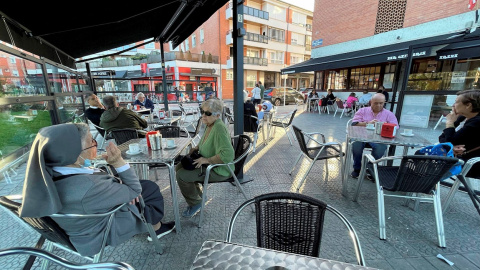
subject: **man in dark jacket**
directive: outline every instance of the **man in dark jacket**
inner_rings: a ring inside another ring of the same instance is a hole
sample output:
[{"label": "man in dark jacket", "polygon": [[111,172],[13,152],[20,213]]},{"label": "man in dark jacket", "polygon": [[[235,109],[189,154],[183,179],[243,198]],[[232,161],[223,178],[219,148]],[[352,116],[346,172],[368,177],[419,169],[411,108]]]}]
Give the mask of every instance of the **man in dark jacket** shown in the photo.
[{"label": "man in dark jacket", "polygon": [[[94,125],[99,126],[100,126],[100,118],[103,113],[105,110],[98,97],[94,94],[93,94],[87,98],[87,102],[90,104],[89,108],[85,110],[85,115],[89,121],[90,120]],[[98,133],[99,132],[103,137],[105,132],[103,129],[97,129]]]},{"label": "man in dark jacket", "polygon": [[122,129],[129,128],[134,129],[141,130],[148,127],[147,121],[143,119],[136,113],[130,110],[120,107],[115,97],[113,96],[105,96],[103,99],[103,103],[106,109],[106,110],[102,115],[100,119],[100,126],[108,132],[115,129]]}]

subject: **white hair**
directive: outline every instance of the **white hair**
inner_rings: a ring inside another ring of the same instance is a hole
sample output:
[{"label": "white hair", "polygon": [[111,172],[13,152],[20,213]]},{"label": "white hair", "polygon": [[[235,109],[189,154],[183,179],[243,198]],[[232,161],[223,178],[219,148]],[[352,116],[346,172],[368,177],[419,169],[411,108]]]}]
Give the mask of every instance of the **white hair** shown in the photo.
[{"label": "white hair", "polygon": [[140,97],[145,97],[145,95],[141,92],[139,92],[136,96],[137,101],[139,98]]},{"label": "white hair", "polygon": [[221,100],[215,99],[210,99],[205,101],[204,101],[201,106],[202,109],[206,108],[205,107],[209,108],[213,115],[221,116],[223,112],[223,103]]}]

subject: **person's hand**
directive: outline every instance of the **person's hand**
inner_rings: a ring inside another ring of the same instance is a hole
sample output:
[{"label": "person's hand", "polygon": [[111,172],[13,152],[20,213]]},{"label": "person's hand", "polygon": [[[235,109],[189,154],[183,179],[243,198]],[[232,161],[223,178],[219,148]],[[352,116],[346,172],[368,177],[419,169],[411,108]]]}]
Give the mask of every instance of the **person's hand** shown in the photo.
[{"label": "person's hand", "polygon": [[461,156],[466,150],[465,145],[456,145],[453,147],[453,151],[455,156],[459,156],[459,155]]},{"label": "person's hand", "polygon": [[107,154],[103,154],[102,157],[106,160],[108,164],[112,165],[114,168],[118,168],[126,164],[121,155],[121,152],[119,148],[112,142],[110,142],[107,146],[106,148]]},{"label": "person's hand", "polygon": [[446,116],[446,127],[454,127],[454,123],[457,119],[458,118],[458,114],[456,112],[454,108],[453,108],[451,112]]},{"label": "person's hand", "polygon": [[374,119],[366,123],[370,124],[374,124],[379,121],[376,119]]},{"label": "person's hand", "polygon": [[135,203],[139,202],[139,197],[142,195],[139,195],[139,196],[135,198],[131,201],[129,203],[130,205],[134,205]]},{"label": "person's hand", "polygon": [[203,165],[205,164],[209,164],[209,163],[208,159],[204,157],[200,157],[200,158],[194,160],[193,164],[195,165],[195,168],[199,168]]}]

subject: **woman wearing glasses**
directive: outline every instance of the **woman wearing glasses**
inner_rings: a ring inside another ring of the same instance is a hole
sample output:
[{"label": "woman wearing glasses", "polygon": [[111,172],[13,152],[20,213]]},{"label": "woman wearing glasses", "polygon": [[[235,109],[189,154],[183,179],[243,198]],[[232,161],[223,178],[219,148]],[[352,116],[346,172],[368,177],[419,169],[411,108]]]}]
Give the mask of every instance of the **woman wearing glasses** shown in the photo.
[{"label": "woman wearing glasses", "polygon": [[[146,228],[141,221],[137,207],[133,205],[140,194],[146,203],[145,214],[147,221],[153,225],[159,238],[172,231],[176,227],[174,223],[160,223],[164,213],[164,202],[158,186],[151,181],[139,180],[133,169],[124,161],[117,146],[111,143],[106,147],[107,154],[103,156],[109,164],[114,167],[119,176],[118,178],[96,169],[90,168],[90,160],[96,158],[97,148],[97,143],[92,137],[89,126],[85,124],[63,124],[42,128],[38,133],[32,145],[28,162],[23,192],[23,200],[20,215],[24,217],[42,217],[57,213],[62,214],[89,214],[104,213],[121,204],[130,202],[115,214],[107,240],[107,245],[117,245],[137,234],[146,232]],[[103,231],[107,225],[108,217],[87,219],[65,218],[53,218],[60,227],[64,229],[75,248],[84,256],[90,256],[99,252],[101,247]]]},{"label": "woman wearing glasses", "polygon": [[[188,205],[187,209],[181,214],[185,217],[192,217],[200,211],[202,203],[202,192],[201,185],[194,182],[203,182],[205,176],[203,175],[202,165],[217,164],[232,162],[234,158],[234,151],[228,129],[221,119],[223,108],[223,101],[216,99],[209,99],[201,104],[202,122],[206,125],[206,129],[197,147],[191,150],[190,154],[197,150],[202,157],[194,160],[195,169],[189,171],[179,163],[176,168],[176,178],[180,189]],[[229,170],[224,166],[213,168],[210,174],[209,182],[217,182],[224,181],[231,177]],[[232,166],[232,170],[235,168]]]}]

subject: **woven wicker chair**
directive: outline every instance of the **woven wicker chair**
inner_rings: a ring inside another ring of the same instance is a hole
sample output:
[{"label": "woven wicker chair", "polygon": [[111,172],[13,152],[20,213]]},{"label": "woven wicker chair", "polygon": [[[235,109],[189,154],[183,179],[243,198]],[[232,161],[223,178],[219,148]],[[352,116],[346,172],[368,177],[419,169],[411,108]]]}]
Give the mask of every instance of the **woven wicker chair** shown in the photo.
[{"label": "woven wicker chair", "polygon": [[110,133],[109,131],[107,137],[113,138],[115,141],[117,145],[123,144],[124,143],[132,139],[136,139],[139,137],[138,134],[137,130],[133,129],[119,129],[115,130],[111,130]]},{"label": "woven wicker chair", "polygon": [[[326,164],[326,174],[325,179],[328,179],[328,159],[335,158],[339,158],[340,164],[339,172],[343,171],[342,170],[343,160],[344,153],[342,151],[342,147],[340,143],[336,142],[325,142],[325,136],[321,133],[317,132],[307,133],[304,132],[294,125],[293,124],[293,129],[301,150],[301,151],[297,159],[289,173],[291,175],[296,165],[300,160],[302,156],[308,158],[310,162],[310,164],[305,174],[304,174],[297,187],[297,193],[305,180],[315,162],[319,160],[325,160]],[[322,139],[321,143],[313,137],[315,135],[321,135]],[[311,145],[311,142],[314,142],[314,145]]]},{"label": "woven wicker chair", "polygon": [[180,137],[180,127],[176,126],[161,126],[153,128],[156,131],[160,131],[162,138],[176,138]]},{"label": "woven wicker chair", "polygon": [[358,264],[365,267],[365,262],[358,237],[353,227],[347,219],[337,210],[321,201],[302,194],[283,192],[279,192],[260,195],[243,203],[234,213],[230,221],[226,241],[231,242],[234,224],[241,211],[250,205],[254,203],[256,211],[257,246],[270,249],[315,257],[319,256],[324,220],[324,215],[327,210],[339,218],[347,228],[353,243]]},{"label": "woven wicker chair", "polygon": [[[4,209],[16,220],[29,226],[41,235],[35,247],[40,249],[46,240],[48,240],[45,247],[46,252],[52,252],[54,245],[95,263],[101,261],[108,238],[109,233],[111,226],[110,226],[116,212],[122,208],[127,203],[118,206],[106,213],[90,214],[55,214],[48,216],[35,218],[25,217],[20,217],[19,212],[22,205],[19,201],[23,200],[21,195],[0,196],[0,207]],[[109,220],[103,235],[103,240],[100,251],[93,257],[82,256],[76,249],[65,232],[54,220],[54,218],[61,219],[61,218],[76,219],[81,219],[102,218],[107,216]],[[140,195],[138,207],[141,217],[153,241],[156,250],[159,254],[163,253],[163,249],[157,238],[152,225],[146,222],[144,215],[145,203]],[[31,267],[36,257],[32,256],[25,265]],[[42,263],[42,269],[48,269],[49,260]]]},{"label": "woven wicker chair", "polygon": [[[365,154],[362,161],[363,166],[359,178],[355,195],[353,200],[357,201],[361,186],[367,169],[369,170],[374,177],[377,189],[379,224],[379,235],[380,239],[386,239],[385,213],[384,196],[397,197],[411,199],[420,199],[417,194],[423,194],[421,201],[433,201],[437,227],[438,242],[440,247],[445,247],[445,237],[439,190],[440,181],[444,178],[451,168],[458,162],[457,158],[438,156],[410,155],[404,156],[387,157],[376,160],[371,154]],[[379,162],[401,159],[401,166],[378,166]],[[384,193],[384,190],[391,192],[403,192],[400,194]]]},{"label": "woven wicker chair", "polygon": [[[63,258],[50,253],[44,250],[36,248],[20,247],[14,247],[12,248],[4,249],[0,250],[0,257],[4,257],[14,255],[30,255],[30,258],[38,257],[47,261],[55,263],[62,267],[69,269],[100,269],[123,270],[135,270],[132,266],[126,263],[122,262],[115,262],[93,263],[82,263],[82,264],[69,261]],[[29,267],[22,269],[30,269]]]}]

